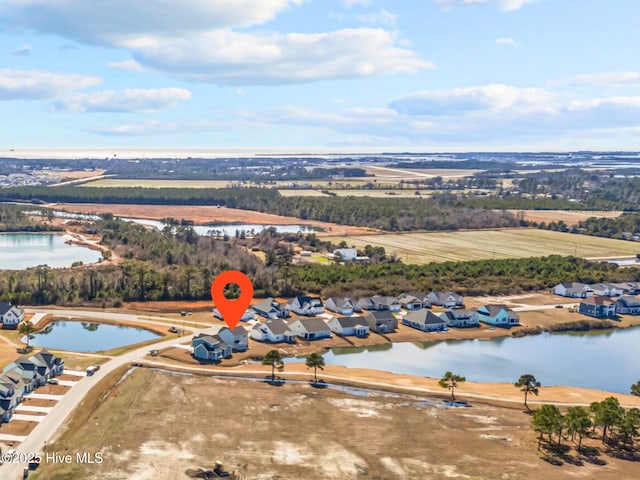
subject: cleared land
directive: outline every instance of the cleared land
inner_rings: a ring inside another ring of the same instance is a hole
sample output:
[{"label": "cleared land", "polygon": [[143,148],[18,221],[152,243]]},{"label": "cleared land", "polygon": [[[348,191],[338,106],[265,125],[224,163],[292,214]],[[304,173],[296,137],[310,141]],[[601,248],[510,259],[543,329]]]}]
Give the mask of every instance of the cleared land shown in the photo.
[{"label": "cleared land", "polygon": [[80,186],[95,187],[121,187],[166,188],[224,188],[228,187],[232,182],[225,180],[172,180],[160,179],[156,180],[152,179],[127,179],[110,178],[106,179],[102,179],[85,183]]},{"label": "cleared land", "polygon": [[557,210],[507,210],[516,215],[523,214],[524,220],[538,222],[557,222],[561,220],[570,226],[575,225],[579,222],[591,217],[602,218],[615,218],[621,215],[622,211],[579,211]]},{"label": "cleared land", "polygon": [[325,238],[335,243],[346,241],[348,245],[363,249],[367,244],[385,247],[387,253],[395,254],[406,263],[422,264],[431,262],[472,260],[498,258],[522,258],[544,256],[552,254],[571,255],[586,258],[609,258],[635,256],[640,250],[640,245],[634,242],[536,229],[501,229],[493,230],[427,233],[388,234],[332,237]]},{"label": "cleared land", "polygon": [[[318,390],[306,385],[286,384],[280,388],[257,382],[173,375],[139,368],[117,386],[101,385],[73,415],[66,433],[46,449],[50,452],[69,453],[103,451],[104,464],[42,464],[33,479],[62,480],[112,478],[168,480],[195,478],[200,469],[210,470],[217,459],[241,479],[417,479],[434,478],[515,479],[542,478],[553,480],[574,477],[608,479],[633,478],[638,464],[599,454],[606,466],[580,460],[581,466],[566,464],[562,467],[553,466],[543,461],[536,449],[536,434],[529,429],[530,417],[517,408],[503,408],[475,403],[471,409],[446,409],[423,402],[423,398],[378,394],[358,396],[331,389]],[[105,401],[102,393],[110,387]]]}]

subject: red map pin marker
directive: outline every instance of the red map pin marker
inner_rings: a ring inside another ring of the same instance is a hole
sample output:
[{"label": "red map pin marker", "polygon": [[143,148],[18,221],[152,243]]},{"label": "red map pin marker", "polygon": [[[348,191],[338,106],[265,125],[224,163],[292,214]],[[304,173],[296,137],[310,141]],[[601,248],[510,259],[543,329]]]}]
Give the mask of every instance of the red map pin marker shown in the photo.
[{"label": "red map pin marker", "polygon": [[[239,271],[235,270],[228,270],[218,275],[213,281],[211,287],[211,295],[214,303],[228,327],[233,330],[237,325],[243,315],[246,311],[253,297],[254,289],[251,281],[246,275]],[[240,298],[233,300],[227,299],[224,295],[224,289],[229,283],[234,283],[238,285],[241,291]]]}]

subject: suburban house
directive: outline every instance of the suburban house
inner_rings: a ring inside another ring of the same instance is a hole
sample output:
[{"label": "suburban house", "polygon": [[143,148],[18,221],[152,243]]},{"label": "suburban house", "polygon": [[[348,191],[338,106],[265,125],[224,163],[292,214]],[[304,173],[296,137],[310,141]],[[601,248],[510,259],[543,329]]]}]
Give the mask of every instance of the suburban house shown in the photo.
[{"label": "suburban house", "polygon": [[232,330],[227,327],[223,327],[217,334],[217,335],[223,342],[232,347],[232,351],[246,351],[248,348],[248,333],[246,329],[242,326],[239,325]]},{"label": "suburban house", "polygon": [[[245,321],[253,320],[255,317],[255,312],[252,308],[248,308],[243,314],[240,319],[240,321],[247,322]],[[213,310],[214,317],[215,317],[221,320],[225,320],[224,319],[222,315],[218,309],[217,308]]]},{"label": "suburban house", "polygon": [[305,340],[317,340],[331,337],[331,332],[328,326],[323,320],[316,318],[310,318],[306,319],[293,319],[288,321],[289,329],[297,335]]},{"label": "suburban house", "polygon": [[632,296],[623,296],[616,300],[615,304],[616,313],[636,315],[640,315],[640,299],[636,297]]},{"label": "suburban house", "polygon": [[441,313],[440,316],[447,324],[450,327],[464,328],[465,327],[475,327],[479,325],[479,321],[474,312],[476,311],[464,309],[450,309],[445,312]]},{"label": "suburban house", "polygon": [[309,316],[315,316],[323,313],[324,309],[322,300],[318,297],[302,296],[298,296],[289,302],[288,309],[300,315]]},{"label": "suburban house", "polygon": [[365,337],[369,335],[370,326],[362,317],[343,317],[335,316],[326,322],[332,332],[341,336],[350,336]]},{"label": "suburban house", "polygon": [[453,292],[434,291],[428,294],[427,299],[434,305],[450,308],[457,307],[463,307],[464,305],[463,297]]},{"label": "suburban house", "polygon": [[252,306],[252,308],[256,314],[267,319],[287,318],[289,316],[289,312],[287,307],[274,300],[271,296]]},{"label": "suburban house", "polygon": [[344,297],[329,297],[325,302],[325,308],[330,311],[344,315],[348,316],[353,314],[354,310],[354,303],[351,299]]},{"label": "suburban house", "polygon": [[364,316],[364,320],[368,323],[370,330],[377,333],[393,333],[397,328],[398,322],[395,316],[388,310],[384,311],[371,311]]},{"label": "suburban house", "polygon": [[622,295],[635,295],[640,293],[640,283],[636,282],[621,282],[617,283],[611,283],[616,289],[622,292]]},{"label": "suburban house", "polygon": [[427,332],[436,331],[443,331],[447,329],[447,323],[439,316],[435,314],[430,310],[424,309],[416,310],[411,311],[404,316],[402,320],[402,324],[413,328]]},{"label": "suburban house", "polygon": [[510,327],[519,324],[519,315],[503,304],[490,304],[478,308],[475,313],[475,317],[479,321],[490,325],[504,327]]},{"label": "suburban house", "polygon": [[193,357],[199,360],[210,361],[219,361],[224,358],[230,358],[232,355],[232,346],[224,342],[218,335],[204,334],[200,334],[192,339]]},{"label": "suburban house", "polygon": [[589,297],[593,295],[593,291],[590,286],[583,283],[577,282],[564,282],[566,283],[561,283],[552,288],[552,292],[557,295],[565,297],[574,298],[585,298]]},{"label": "suburban house", "polygon": [[582,300],[579,305],[578,312],[596,318],[612,318],[616,316],[616,303],[608,298],[599,296],[592,296]]},{"label": "suburban house", "polygon": [[296,334],[290,330],[288,325],[283,319],[273,319],[263,323],[257,323],[250,332],[251,338],[258,341],[277,343],[284,342],[291,343],[295,343]]},{"label": "suburban house", "polygon": [[409,293],[404,293],[399,296],[398,300],[402,308],[409,310],[418,310],[424,308],[431,308],[431,303],[428,299],[427,294],[416,292],[407,292]]},{"label": "suburban house", "polygon": [[376,295],[371,297],[360,299],[357,303],[357,308],[361,310],[384,311],[399,312],[401,308],[401,304],[396,297]]},{"label": "suburban house", "polygon": [[12,329],[17,328],[18,324],[24,320],[24,310],[8,303],[2,302],[0,305],[0,321],[2,324],[3,328]]},{"label": "suburban house", "polygon": [[10,420],[19,402],[18,397],[16,393],[14,384],[7,380],[5,381],[0,381],[0,420],[7,422]]},{"label": "suburban house", "polygon": [[623,294],[623,289],[619,289],[613,284],[609,282],[601,282],[603,283],[590,284],[589,287],[593,292],[594,295],[599,296],[614,297],[619,296]]}]

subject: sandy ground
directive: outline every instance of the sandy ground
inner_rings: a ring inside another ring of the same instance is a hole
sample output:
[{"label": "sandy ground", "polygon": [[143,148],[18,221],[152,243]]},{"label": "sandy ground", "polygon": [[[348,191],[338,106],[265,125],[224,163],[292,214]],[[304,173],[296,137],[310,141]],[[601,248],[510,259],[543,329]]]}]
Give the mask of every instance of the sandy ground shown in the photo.
[{"label": "sandy ground", "polygon": [[76,213],[111,213],[116,216],[152,219],[157,220],[168,217],[193,220],[197,224],[228,223],[243,223],[261,225],[265,224],[282,225],[308,225],[323,228],[326,234],[337,235],[357,235],[376,232],[375,229],[360,227],[345,226],[332,223],[307,220],[246,210],[234,209],[225,207],[207,206],[138,205],[80,204],[51,204],[50,207]]},{"label": "sandy ground", "polygon": [[98,465],[42,464],[34,479],[61,480],[87,479],[170,480],[193,478],[200,469],[210,469],[217,459],[240,480],[259,480],[438,479],[463,478],[479,480],[543,478],[549,480],[576,478],[620,479],[635,478],[638,464],[611,457],[594,439],[586,442],[601,450],[596,455],[604,465],[580,457],[572,450],[566,458],[577,464],[553,466],[541,459],[535,435],[530,429],[530,417],[519,408],[503,408],[476,403],[470,408],[443,408],[441,401],[384,394],[357,394],[331,389],[316,389],[304,384],[275,387],[259,382],[180,376],[142,369],[134,372],[123,382],[109,391],[106,401],[94,400],[75,412],[68,431],[47,449],[51,452],[103,451],[105,462]]},{"label": "sandy ground", "polygon": [[524,215],[524,219],[528,221],[541,222],[549,223],[549,222],[562,220],[569,226],[575,225],[581,221],[591,217],[604,218],[614,218],[619,216],[623,213],[620,211],[576,211],[554,210],[508,210],[516,216],[522,212]]}]

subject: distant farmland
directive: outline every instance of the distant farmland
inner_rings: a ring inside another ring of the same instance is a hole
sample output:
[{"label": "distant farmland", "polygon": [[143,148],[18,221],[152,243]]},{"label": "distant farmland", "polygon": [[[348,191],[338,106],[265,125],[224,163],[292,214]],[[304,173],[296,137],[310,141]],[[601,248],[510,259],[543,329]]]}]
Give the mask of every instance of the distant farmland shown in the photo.
[{"label": "distant farmland", "polygon": [[95,187],[131,187],[154,188],[227,188],[233,182],[226,180],[177,180],[155,179],[129,179],[107,178],[85,183],[80,186]]},{"label": "distant farmland", "polygon": [[640,252],[640,243],[535,229],[504,229],[476,231],[366,235],[338,237],[324,237],[323,239],[338,243],[343,240],[350,246],[362,248],[368,244],[385,248],[388,254],[396,254],[404,263],[421,263],[499,258],[520,258],[546,256],[551,254],[570,255],[586,258],[610,258],[634,256]]}]

